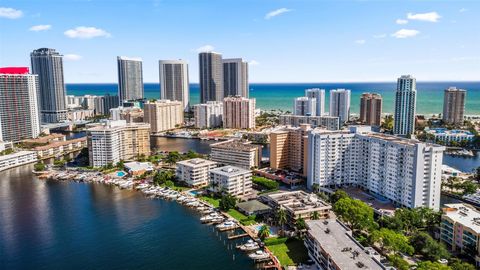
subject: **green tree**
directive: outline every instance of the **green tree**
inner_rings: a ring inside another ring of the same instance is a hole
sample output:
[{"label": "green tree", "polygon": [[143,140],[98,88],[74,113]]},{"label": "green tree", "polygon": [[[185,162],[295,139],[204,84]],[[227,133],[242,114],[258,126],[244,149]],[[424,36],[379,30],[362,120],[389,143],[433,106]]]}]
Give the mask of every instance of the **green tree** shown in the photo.
[{"label": "green tree", "polygon": [[416,270],[450,270],[452,269],[448,266],[437,262],[426,261],[422,261],[424,262],[419,262],[417,265]]},{"label": "green tree", "polygon": [[371,236],[373,242],[379,244],[384,254],[387,254],[391,252],[395,254],[399,252],[403,252],[409,254],[413,254],[414,248],[408,243],[408,238],[402,234],[393,231],[385,228],[374,231]]},{"label": "green tree", "polygon": [[284,226],[287,222],[287,214],[284,208],[279,208],[276,213],[276,220],[279,225],[280,225],[282,229],[282,234],[284,230]]},{"label": "green tree", "polygon": [[181,160],[181,156],[178,151],[171,151],[173,152],[169,152],[165,159],[165,162],[170,165],[174,165],[177,162]]},{"label": "green tree", "polygon": [[174,186],[174,182],[170,180],[169,180],[165,182],[165,186],[169,188],[173,188]]},{"label": "green tree", "polygon": [[444,245],[434,240],[428,233],[424,232],[417,232],[412,235],[410,239],[410,243],[414,248],[416,253],[421,255],[428,260],[435,261],[442,259],[447,259],[450,257],[450,253],[447,250]]},{"label": "green tree", "polygon": [[65,161],[63,160],[54,160],[54,163],[53,163],[55,167],[63,167],[65,165]]},{"label": "green tree", "polygon": [[298,217],[295,223],[295,226],[297,231],[301,232],[305,230],[306,230],[307,226],[305,220],[303,218],[299,217],[299,219]]},{"label": "green tree", "polygon": [[318,183],[314,183],[313,185],[312,183],[312,189],[314,193],[318,193],[319,191],[319,184]]},{"label": "green tree", "polygon": [[121,170],[124,169],[124,161],[122,160],[121,159],[118,163],[117,161],[116,168]]},{"label": "green tree", "polygon": [[202,156],[196,152],[192,150],[189,150],[185,155],[185,159],[189,159],[198,158]]},{"label": "green tree", "polygon": [[409,270],[410,268],[410,266],[408,262],[403,259],[400,255],[390,255],[386,257],[388,258],[388,259],[396,269],[401,270]]},{"label": "green tree", "polygon": [[156,172],[153,178],[153,180],[154,184],[158,185],[162,185],[166,183],[167,181],[171,181],[171,182],[175,181],[176,177],[174,172],[170,170],[164,170]]},{"label": "green tree", "polygon": [[221,197],[219,204],[219,208],[224,211],[227,211],[233,208],[235,208],[236,204],[237,201],[235,197],[229,194],[223,194]]},{"label": "green tree", "polygon": [[375,227],[376,223],[374,221],[374,213],[372,208],[363,202],[359,200],[353,199],[349,197],[339,199],[334,205],[333,209],[336,214],[345,222],[350,225],[353,230],[369,230]]},{"label": "green tree", "polygon": [[262,241],[270,236],[270,227],[266,225],[263,225],[259,230],[257,234],[257,235]]},{"label": "green tree", "polygon": [[342,190],[336,190],[331,196],[331,203],[333,204],[337,202],[339,200],[343,198],[350,198],[346,192]]},{"label": "green tree", "polygon": [[310,219],[314,220],[318,220],[320,217],[318,212],[316,211],[312,212],[310,215]]},{"label": "green tree", "polygon": [[464,262],[457,258],[451,258],[453,259],[449,260],[449,265],[452,270],[474,270],[476,269],[475,266],[466,262]]},{"label": "green tree", "polygon": [[34,170],[38,172],[39,171],[44,171],[46,169],[46,165],[44,163],[40,162],[36,163],[34,166]]}]

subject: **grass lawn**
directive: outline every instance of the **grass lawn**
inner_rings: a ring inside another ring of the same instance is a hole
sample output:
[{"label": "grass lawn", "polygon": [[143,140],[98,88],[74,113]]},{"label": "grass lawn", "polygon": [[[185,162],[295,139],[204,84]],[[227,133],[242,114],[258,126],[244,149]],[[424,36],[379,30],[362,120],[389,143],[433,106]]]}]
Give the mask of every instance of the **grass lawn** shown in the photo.
[{"label": "grass lawn", "polygon": [[215,207],[218,208],[219,206],[220,199],[216,199],[211,197],[205,196],[200,196],[200,200],[201,199],[209,203]]},{"label": "grass lawn", "polygon": [[247,218],[248,217],[238,211],[234,209],[230,209],[227,213],[238,221],[242,220]]},{"label": "grass lawn", "polygon": [[265,243],[268,248],[279,260],[282,266],[295,265],[302,263],[306,263],[308,259],[307,249],[304,245],[303,240],[299,240],[295,238],[270,238],[265,241]]}]

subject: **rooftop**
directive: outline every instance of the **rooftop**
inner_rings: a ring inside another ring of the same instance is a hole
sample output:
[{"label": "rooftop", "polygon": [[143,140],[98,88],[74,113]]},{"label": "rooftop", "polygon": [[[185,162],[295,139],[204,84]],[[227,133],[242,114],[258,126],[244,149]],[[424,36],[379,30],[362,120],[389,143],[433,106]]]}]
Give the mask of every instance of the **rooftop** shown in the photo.
[{"label": "rooftop", "polygon": [[28,74],[29,72],[29,68],[27,67],[3,67],[1,68],[0,69],[0,74]]},{"label": "rooftop", "polygon": [[216,164],[216,162],[200,158],[195,158],[193,159],[185,160],[177,162],[177,164],[186,165],[194,166],[197,165],[205,165]]},{"label": "rooftop", "polygon": [[48,135],[39,137],[34,139],[28,139],[22,140],[22,142],[27,143],[47,143],[53,140],[58,140],[59,139],[63,140],[66,136],[62,134],[57,133],[53,133]]},{"label": "rooftop", "polygon": [[445,204],[445,208],[443,208],[443,215],[448,217],[456,222],[460,223],[464,226],[468,227],[477,233],[480,233],[480,211],[477,210],[472,206],[468,204],[458,203],[454,204]]},{"label": "rooftop", "polygon": [[[306,222],[309,229],[309,233],[321,246],[330,256],[339,269],[348,270],[368,269],[372,270],[377,269],[384,269],[379,261],[378,261],[366,252],[364,247],[359,244],[351,235],[349,230],[336,220],[331,219],[329,220],[311,220]],[[359,267],[360,263],[364,267]]]},{"label": "rooftop", "polygon": [[128,170],[133,172],[137,171],[146,170],[153,170],[153,168],[152,163],[148,162],[127,162],[129,163],[125,163],[124,166]]},{"label": "rooftop", "polygon": [[459,130],[455,129],[453,130],[449,130],[445,128],[432,128],[426,131],[429,133],[433,134],[437,134],[456,135],[470,135],[474,136],[472,135],[474,134],[467,130]]},{"label": "rooftop", "polygon": [[43,146],[38,146],[33,148],[33,150],[39,151],[46,150],[57,147],[74,143],[83,142],[87,140],[87,138],[85,137],[75,139],[62,141],[55,141]]},{"label": "rooftop", "polygon": [[213,169],[209,172],[213,173],[226,176],[234,176],[246,174],[251,172],[252,171],[241,168],[233,166],[223,166],[225,167],[221,167]]},{"label": "rooftop", "polygon": [[258,150],[259,146],[251,144],[250,142],[245,142],[238,140],[229,140],[223,142],[215,143],[210,145],[212,149],[227,149],[235,151],[235,150],[240,151],[249,151]]},{"label": "rooftop", "polygon": [[243,211],[247,213],[252,213],[256,212],[267,211],[271,209],[270,207],[262,203],[257,200],[251,200],[249,201],[237,203],[236,207]]},{"label": "rooftop", "polygon": [[292,212],[307,212],[320,210],[321,209],[330,208],[332,206],[323,201],[314,194],[311,194],[304,191],[298,190],[300,191],[280,191],[269,193],[263,195],[277,204]]}]

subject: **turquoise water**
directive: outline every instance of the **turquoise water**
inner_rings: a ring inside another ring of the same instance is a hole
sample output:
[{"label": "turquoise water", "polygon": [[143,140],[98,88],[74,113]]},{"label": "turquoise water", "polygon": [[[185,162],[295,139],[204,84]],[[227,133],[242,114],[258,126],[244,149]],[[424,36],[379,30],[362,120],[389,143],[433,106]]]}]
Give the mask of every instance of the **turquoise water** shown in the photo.
[{"label": "turquoise water", "polygon": [[118,173],[117,171],[117,176],[120,177],[121,177],[125,176],[125,172],[121,171],[119,171]]},{"label": "turquoise water", "polygon": [[[387,82],[383,83],[306,83],[278,84],[272,83],[250,84],[250,96],[257,99],[257,107],[265,110],[278,109],[292,111],[293,103],[293,98],[304,95],[304,90],[308,88],[323,88],[327,90],[326,97],[326,107],[328,110],[328,90],[338,88],[346,88],[352,90],[351,103],[351,112],[358,114],[360,97],[363,92],[375,92],[380,93],[383,97],[383,111],[386,113],[393,113],[394,99],[394,93],[396,86],[396,82]],[[437,114],[442,112],[443,104],[443,90],[451,86],[467,89],[466,114],[480,114],[480,82],[417,82],[417,88],[418,92],[417,113],[422,114]],[[102,95],[106,93],[116,94],[117,90],[117,84],[67,84],[67,93],[73,95],[83,95],[87,94],[98,95]],[[160,94],[159,85],[154,83],[145,83],[145,94],[147,98],[159,98]],[[199,102],[199,84],[191,84],[191,103],[195,104]]]}]

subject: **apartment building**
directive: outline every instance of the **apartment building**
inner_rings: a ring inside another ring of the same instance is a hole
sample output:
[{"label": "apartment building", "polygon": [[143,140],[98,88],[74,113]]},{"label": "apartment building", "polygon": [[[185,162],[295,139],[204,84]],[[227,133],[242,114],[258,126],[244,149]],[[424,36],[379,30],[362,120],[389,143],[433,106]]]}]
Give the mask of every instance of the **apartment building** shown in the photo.
[{"label": "apartment building", "polygon": [[5,155],[0,155],[0,171],[2,171],[19,166],[35,162],[37,161],[37,157],[36,152],[32,151],[20,151]]},{"label": "apartment building", "polygon": [[195,121],[195,127],[200,129],[205,128],[215,128],[222,127],[223,107],[223,102],[217,101],[209,101],[203,104],[197,104],[193,106],[194,115]]},{"label": "apartment building", "polygon": [[207,186],[209,185],[210,175],[210,171],[218,166],[216,162],[199,158],[195,158],[193,159],[185,160],[176,163],[176,175],[179,181],[186,182],[189,186],[197,188]]},{"label": "apartment building", "polygon": [[252,171],[233,166],[225,166],[210,170],[210,185],[209,190],[216,193],[220,193],[224,192],[233,196],[238,197],[244,197],[250,195],[252,190]]},{"label": "apartment building", "polygon": [[435,144],[423,143],[419,141],[372,132],[369,126],[351,127],[350,130],[334,131],[315,129],[309,135],[307,184],[310,189],[314,183],[322,187],[332,187],[353,186],[360,187],[372,193],[388,199],[397,205],[410,208],[421,207],[427,207],[438,210],[440,206],[441,170],[444,147]]},{"label": "apartment building", "polygon": [[307,124],[303,124],[299,127],[287,127],[283,129],[274,131],[270,133],[270,167],[273,169],[287,169],[301,173],[306,176],[307,169],[308,147],[308,133],[311,129],[311,126]]},{"label": "apartment building", "polygon": [[211,160],[220,163],[220,164],[236,166],[246,169],[249,169],[253,167],[259,167],[261,159],[261,146],[251,144],[247,142],[243,142],[238,140],[231,140],[212,144],[210,145],[211,149],[211,155],[210,153]]},{"label": "apartment building", "polygon": [[151,124],[151,133],[158,133],[169,130],[174,129],[184,124],[184,107],[182,101],[158,100],[154,102],[148,102],[144,104],[144,122]]},{"label": "apartment building", "polygon": [[223,102],[223,124],[224,128],[241,129],[255,129],[255,106],[256,100],[237,96],[235,97],[226,97]]},{"label": "apartment building", "polygon": [[333,116],[312,116],[290,115],[279,115],[279,121],[280,125],[287,125],[297,127],[303,124],[310,124],[314,128],[318,127],[322,127],[328,130],[340,130],[340,124],[339,117]]}]

